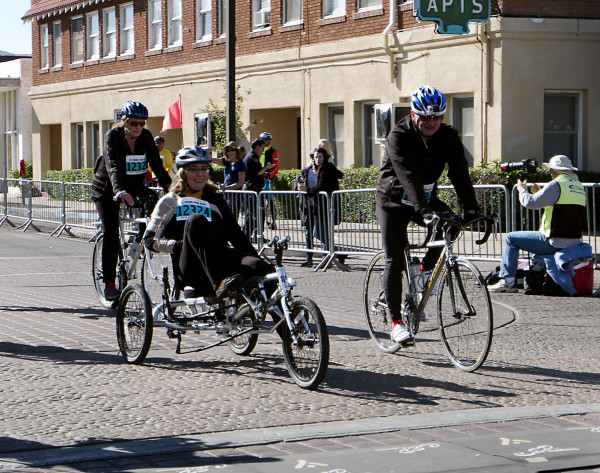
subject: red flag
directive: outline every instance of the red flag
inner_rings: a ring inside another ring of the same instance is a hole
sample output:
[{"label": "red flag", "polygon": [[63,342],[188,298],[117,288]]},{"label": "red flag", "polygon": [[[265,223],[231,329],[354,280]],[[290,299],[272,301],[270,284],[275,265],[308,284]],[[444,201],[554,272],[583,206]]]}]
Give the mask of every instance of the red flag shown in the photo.
[{"label": "red flag", "polygon": [[181,95],[176,103],[170,106],[167,113],[164,118],[161,132],[171,129],[181,129],[182,127],[181,99]]}]

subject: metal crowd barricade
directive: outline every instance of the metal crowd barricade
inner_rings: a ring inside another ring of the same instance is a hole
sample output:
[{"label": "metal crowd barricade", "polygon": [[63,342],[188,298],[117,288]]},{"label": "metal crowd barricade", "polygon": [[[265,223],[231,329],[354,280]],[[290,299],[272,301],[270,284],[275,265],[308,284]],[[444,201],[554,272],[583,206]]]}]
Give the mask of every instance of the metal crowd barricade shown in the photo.
[{"label": "metal crowd barricade", "polygon": [[31,181],[24,179],[5,179],[4,188],[4,215],[0,224],[7,222],[12,226],[17,226],[11,222],[11,218],[25,219],[25,222],[16,227],[27,229],[33,222],[32,218]]},{"label": "metal crowd barricade", "polygon": [[261,219],[259,215],[259,208],[258,195],[255,191],[234,190],[224,192],[224,197],[243,231],[255,246],[262,247],[264,238],[262,234],[262,228]]},{"label": "metal crowd barricade", "polygon": [[[600,198],[600,184],[596,183],[583,183],[586,194],[586,198],[587,228],[584,232],[583,241],[590,244],[594,255],[596,264],[599,264],[598,239],[597,227],[599,206],[597,202]],[[544,208],[536,209],[527,209],[521,206],[516,185],[512,190],[512,206],[511,210],[512,222],[512,231],[538,231],[540,227]],[[521,252],[522,257],[528,257],[528,252]],[[538,186],[544,187],[543,182]]]}]

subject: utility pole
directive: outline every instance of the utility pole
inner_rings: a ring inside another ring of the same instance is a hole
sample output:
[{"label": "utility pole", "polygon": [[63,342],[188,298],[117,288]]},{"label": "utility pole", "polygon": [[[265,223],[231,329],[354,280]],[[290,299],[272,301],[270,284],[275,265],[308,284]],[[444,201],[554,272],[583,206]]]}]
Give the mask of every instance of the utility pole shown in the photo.
[{"label": "utility pole", "polygon": [[226,31],[226,36],[227,40],[226,47],[226,95],[227,99],[226,108],[226,131],[227,141],[236,141],[236,95],[235,72],[235,0],[227,0]]}]

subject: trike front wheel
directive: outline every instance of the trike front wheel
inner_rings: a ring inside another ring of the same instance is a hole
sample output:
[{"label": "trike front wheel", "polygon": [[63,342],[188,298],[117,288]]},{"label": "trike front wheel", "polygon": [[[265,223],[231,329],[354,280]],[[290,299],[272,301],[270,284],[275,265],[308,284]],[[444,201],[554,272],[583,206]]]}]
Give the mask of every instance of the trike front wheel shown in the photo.
[{"label": "trike front wheel", "polygon": [[287,369],[295,383],[302,388],[312,390],[316,389],[324,378],[328,367],[330,346],[327,327],[323,316],[317,305],[311,300],[305,297],[295,297],[290,305],[292,328],[292,332],[284,321],[285,327],[282,333],[283,347],[283,352]]},{"label": "trike front wheel", "polygon": [[151,303],[146,293],[139,284],[135,284],[127,287],[123,292],[119,301],[116,321],[117,337],[120,351],[127,362],[133,364],[141,364],[144,360],[150,348],[152,337],[153,326],[152,309]]}]

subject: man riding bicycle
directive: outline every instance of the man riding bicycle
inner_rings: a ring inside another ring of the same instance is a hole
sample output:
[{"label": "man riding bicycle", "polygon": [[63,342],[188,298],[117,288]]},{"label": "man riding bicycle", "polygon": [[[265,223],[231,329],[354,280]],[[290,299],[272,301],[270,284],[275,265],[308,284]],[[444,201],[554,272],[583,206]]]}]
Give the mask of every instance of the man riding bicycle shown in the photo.
[{"label": "man riding bicycle", "polygon": [[[389,134],[376,188],[377,214],[381,229],[383,246],[385,253],[385,267],[383,275],[383,287],[392,323],[391,340],[397,343],[412,341],[413,335],[403,324],[401,319],[402,301],[402,272],[404,268],[404,249],[408,243],[407,227],[411,220],[421,226],[436,212],[451,211],[450,207],[437,197],[437,182],[447,165],[448,175],[466,211],[474,216],[480,212],[469,173],[463,145],[457,132],[452,126],[442,123],[447,108],[445,96],[435,88],[425,85],[415,90],[411,102],[411,113],[395,125]],[[433,248],[428,250],[421,263],[421,272],[431,271],[440,255],[442,248]]]}]

